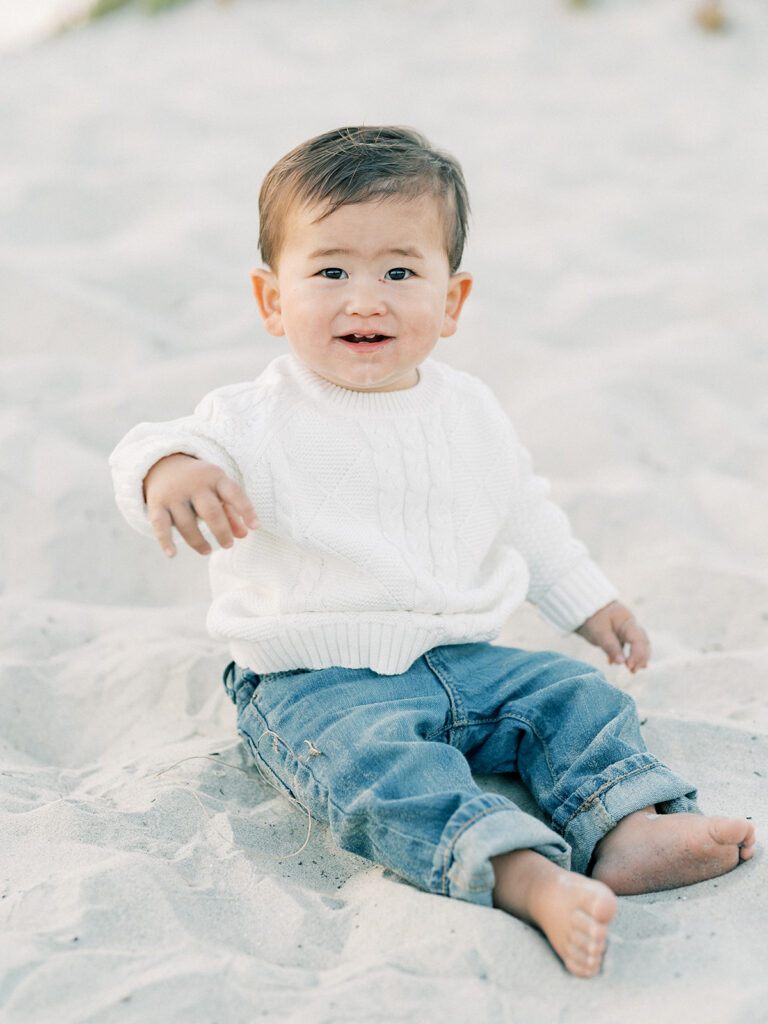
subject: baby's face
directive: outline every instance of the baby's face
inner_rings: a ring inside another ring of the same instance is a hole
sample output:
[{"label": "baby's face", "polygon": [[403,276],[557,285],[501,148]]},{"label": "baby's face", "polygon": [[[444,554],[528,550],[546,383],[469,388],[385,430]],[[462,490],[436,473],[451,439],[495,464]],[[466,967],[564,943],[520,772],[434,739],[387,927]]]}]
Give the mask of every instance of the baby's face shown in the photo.
[{"label": "baby's face", "polygon": [[410,388],[418,382],[418,366],[430,353],[440,337],[453,335],[461,308],[471,286],[470,274],[450,274],[443,226],[437,201],[429,195],[411,199],[397,198],[343,206],[321,220],[322,207],[301,208],[290,213],[276,271],[261,270],[254,273],[254,290],[268,330],[275,335],[285,335],[297,356],[314,371],[335,384],[353,390],[377,392]]}]

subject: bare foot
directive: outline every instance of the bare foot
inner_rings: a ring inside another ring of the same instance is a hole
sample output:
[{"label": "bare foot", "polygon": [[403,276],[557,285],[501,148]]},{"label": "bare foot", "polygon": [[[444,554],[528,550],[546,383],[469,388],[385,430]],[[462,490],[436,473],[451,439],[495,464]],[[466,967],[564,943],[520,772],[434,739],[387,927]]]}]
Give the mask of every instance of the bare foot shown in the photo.
[{"label": "bare foot", "polygon": [[603,883],[562,869],[533,850],[519,850],[491,858],[495,874],[494,905],[520,919],[541,929],[568,970],[578,977],[592,977],[599,971],[606,945],[609,924],[616,912],[618,902],[613,892]]},{"label": "bare foot", "polygon": [[592,878],[605,882],[618,895],[630,895],[685,886],[724,874],[753,856],[755,839],[752,823],[742,819],[719,817],[708,817],[687,813],[659,815],[652,806],[627,816],[597,844]]}]

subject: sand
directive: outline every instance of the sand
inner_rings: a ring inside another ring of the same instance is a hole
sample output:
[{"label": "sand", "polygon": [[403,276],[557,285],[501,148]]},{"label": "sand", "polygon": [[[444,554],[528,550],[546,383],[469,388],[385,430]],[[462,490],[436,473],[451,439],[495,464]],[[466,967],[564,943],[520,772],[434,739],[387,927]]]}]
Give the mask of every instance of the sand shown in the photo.
[{"label": "sand", "polygon": [[[283,347],[260,327],[247,276],[256,262],[256,195],[263,172],[296,141],[343,123],[411,123],[463,159],[475,207],[466,265],[477,279],[459,334],[438,349],[441,358],[490,380],[575,526],[652,634],[655,659],[642,675],[608,674],[636,697],[651,748],[698,785],[704,810],[748,815],[766,836],[768,757],[768,309],[765,302],[768,223],[768,11],[759,0],[726,2],[730,31],[709,35],[695,25],[688,0],[616,0],[578,9],[560,2],[405,0],[200,0],[148,19],[135,8],[76,33],[12,48],[0,58],[0,238],[2,525],[0,784],[0,1018],[9,1024],[208,1024],[380,1022],[751,1022],[768,1020],[768,889],[763,855],[721,879],[674,892],[623,899],[601,975],[588,983],[568,977],[537,932],[503,914],[425,894],[355,857],[334,852],[327,835],[261,782],[236,739],[233,710],[218,682],[227,653],[205,635],[206,564],[190,552],[171,563],[123,524],[113,504],[105,458],[134,422],[182,415],[212,386],[255,376]],[[577,638],[556,635],[526,608],[507,625],[503,641],[576,653],[602,665],[602,656]],[[496,777],[482,784],[515,794],[515,780]]]}]

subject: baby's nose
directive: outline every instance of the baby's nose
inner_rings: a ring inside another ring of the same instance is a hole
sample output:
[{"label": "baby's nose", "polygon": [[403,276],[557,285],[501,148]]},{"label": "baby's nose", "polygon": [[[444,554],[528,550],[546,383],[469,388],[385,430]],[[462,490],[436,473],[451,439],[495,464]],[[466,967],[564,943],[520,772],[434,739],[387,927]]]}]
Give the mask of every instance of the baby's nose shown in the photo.
[{"label": "baby's nose", "polygon": [[384,285],[380,282],[367,281],[354,283],[347,294],[345,312],[349,315],[368,316],[385,314],[387,307],[384,292]]}]

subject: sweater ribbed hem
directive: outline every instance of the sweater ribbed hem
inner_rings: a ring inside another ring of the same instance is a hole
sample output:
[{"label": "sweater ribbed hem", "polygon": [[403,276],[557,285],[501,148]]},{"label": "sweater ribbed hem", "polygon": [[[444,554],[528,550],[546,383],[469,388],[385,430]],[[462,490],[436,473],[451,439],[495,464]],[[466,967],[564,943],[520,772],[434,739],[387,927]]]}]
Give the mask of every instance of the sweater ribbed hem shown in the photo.
[{"label": "sweater ribbed hem", "polygon": [[[331,667],[368,668],[381,675],[395,675],[405,672],[422,655],[436,646],[446,643],[446,630],[438,625],[434,628],[404,629],[401,624],[387,624],[360,622],[352,620],[312,628],[288,629],[255,642],[230,640],[230,654],[236,663],[259,674],[303,668],[318,669]],[[493,639],[499,632],[495,631],[490,635],[477,635],[465,638],[467,642]],[[462,639],[450,639],[451,643],[466,642]]]}]

